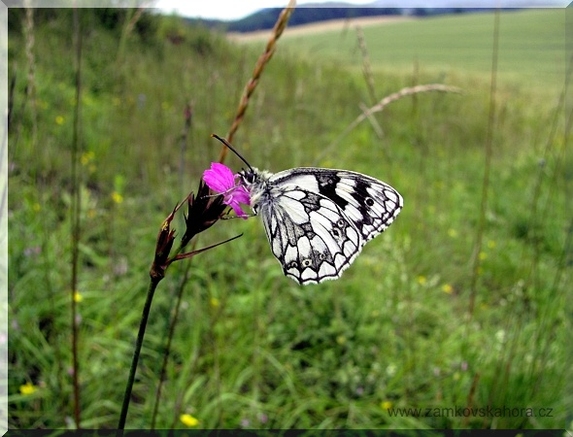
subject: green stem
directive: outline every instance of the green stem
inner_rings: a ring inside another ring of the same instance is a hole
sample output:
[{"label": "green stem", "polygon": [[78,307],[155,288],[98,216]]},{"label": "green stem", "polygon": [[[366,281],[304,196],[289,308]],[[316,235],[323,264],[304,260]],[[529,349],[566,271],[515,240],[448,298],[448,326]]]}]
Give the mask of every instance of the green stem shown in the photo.
[{"label": "green stem", "polygon": [[70,294],[71,300],[71,344],[73,372],[72,376],[74,407],[74,419],[77,429],[81,428],[80,386],[79,377],[79,367],[78,348],[79,332],[77,318],[78,312],[75,297],[78,282],[79,248],[81,232],[81,175],[78,169],[78,157],[82,141],[81,132],[81,114],[80,110],[81,102],[81,68],[82,42],[79,11],[74,7],[73,14],[74,44],[76,49],[75,66],[75,98],[72,139],[72,194],[71,234],[72,240],[72,265]]},{"label": "green stem", "polygon": [[118,429],[124,429],[132,391],[141,350],[152,302],[155,291],[160,280],[154,280],[152,279],[148,290],[145,304],[143,309],[142,316],[131,365],[130,372],[124,396],[123,404],[118,425]]},{"label": "green stem", "polygon": [[173,338],[181,304],[184,289],[189,277],[189,273],[191,266],[190,262],[186,264],[186,268],[178,290],[173,314],[169,325],[167,342],[165,347],[165,351],[161,368],[158,386],[156,391],[155,402],[153,410],[150,429],[155,429],[157,413],[164,381],[167,370],[167,366]]},{"label": "green stem", "polygon": [[[481,205],[476,235],[476,241],[472,257],[472,273],[470,287],[469,305],[468,309],[469,319],[473,318],[477,293],[477,286],[481,261],[479,256],[481,251],[484,236],[486,221],[486,215],[488,203],[488,197],[490,182],[491,164],[493,149],[494,136],[497,118],[497,82],[498,66],[499,44],[499,9],[496,9],[494,17],[492,60],[488,122],[485,141],[485,153],[484,174],[482,184],[482,192]],[[472,324],[468,323],[467,328]]]}]

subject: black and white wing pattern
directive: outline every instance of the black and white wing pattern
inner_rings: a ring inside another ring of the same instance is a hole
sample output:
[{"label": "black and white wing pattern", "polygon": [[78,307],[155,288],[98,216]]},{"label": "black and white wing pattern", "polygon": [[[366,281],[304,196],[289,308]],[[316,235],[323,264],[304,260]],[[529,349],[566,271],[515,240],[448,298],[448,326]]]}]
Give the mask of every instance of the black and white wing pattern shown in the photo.
[{"label": "black and white wing pattern", "polygon": [[297,168],[273,174],[252,168],[239,173],[250,195],[252,210],[261,217],[273,253],[281,264],[285,274],[301,284],[319,283],[325,280],[337,279],[354,260],[367,242],[385,230],[394,220],[403,206],[403,199],[397,191],[387,184],[371,177],[352,171],[317,168]]}]

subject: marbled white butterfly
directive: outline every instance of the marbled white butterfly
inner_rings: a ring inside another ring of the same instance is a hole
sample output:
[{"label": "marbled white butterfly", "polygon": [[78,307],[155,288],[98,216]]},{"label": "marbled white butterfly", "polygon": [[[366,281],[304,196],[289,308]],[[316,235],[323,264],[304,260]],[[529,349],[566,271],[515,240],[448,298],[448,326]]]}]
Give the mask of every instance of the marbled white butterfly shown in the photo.
[{"label": "marbled white butterfly", "polygon": [[393,187],[374,178],[353,171],[307,167],[290,169],[275,174],[252,167],[231,147],[229,148],[247,164],[248,168],[239,172],[239,178],[250,195],[250,205],[255,215],[261,217],[272,252],[282,266],[284,274],[300,284],[310,284],[339,278],[344,270],[353,262],[366,243],[385,230],[394,220],[403,206],[403,198]]}]

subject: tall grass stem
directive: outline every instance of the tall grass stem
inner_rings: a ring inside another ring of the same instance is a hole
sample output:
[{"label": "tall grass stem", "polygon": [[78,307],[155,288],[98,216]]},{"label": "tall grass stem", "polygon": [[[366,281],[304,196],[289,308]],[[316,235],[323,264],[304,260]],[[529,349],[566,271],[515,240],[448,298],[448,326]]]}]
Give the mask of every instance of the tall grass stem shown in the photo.
[{"label": "tall grass stem", "polygon": [[369,53],[367,47],[363,31],[361,27],[357,25],[356,28],[356,32],[358,45],[362,56],[363,66],[363,73],[371,100],[371,104],[375,104],[378,100],[376,96],[374,77],[372,71]]},{"label": "tall grass stem", "polygon": [[159,375],[159,382],[156,391],[152,415],[150,428],[155,429],[156,422],[162,390],[164,384],[171,348],[173,338],[175,331],[175,327],[177,323],[184,290],[190,275],[191,261],[190,259],[189,262],[185,264],[185,269],[177,290],[176,296],[176,300],[169,325],[167,339],[161,367]]},{"label": "tall grass stem", "polygon": [[24,29],[26,45],[25,43],[26,58],[28,65],[27,78],[26,101],[30,102],[32,113],[32,146],[35,147],[37,143],[38,119],[38,115],[36,97],[36,83],[35,76],[36,62],[34,54],[35,39],[34,32],[34,10],[31,6],[26,8]]},{"label": "tall grass stem", "polygon": [[78,8],[73,8],[73,28],[75,52],[75,102],[73,118],[73,129],[71,163],[72,194],[71,213],[71,244],[72,248],[70,296],[71,300],[71,337],[73,380],[74,418],[76,427],[81,428],[80,394],[78,348],[78,335],[79,337],[76,297],[78,286],[79,247],[81,235],[81,223],[80,219],[81,209],[81,175],[78,169],[81,143],[81,94],[82,90],[81,77],[81,67],[82,47],[81,26]]},{"label": "tall grass stem", "polygon": [[406,87],[395,93],[393,93],[385,97],[375,105],[363,111],[354,121],[350,123],[336,139],[323,149],[321,154],[315,159],[318,161],[329,154],[334,149],[335,149],[346,136],[363,121],[370,118],[375,113],[380,112],[391,103],[401,99],[407,96],[414,95],[420,93],[434,91],[442,92],[459,93],[463,92],[459,88],[440,84],[427,84],[425,85],[419,85],[412,87]]},{"label": "tall grass stem", "polygon": [[480,272],[480,267],[481,263],[480,256],[482,245],[486,219],[486,212],[488,204],[488,197],[493,146],[493,139],[497,115],[496,111],[497,107],[497,79],[498,65],[499,43],[499,10],[496,10],[494,16],[494,26],[491,75],[490,84],[490,100],[488,112],[488,122],[484,144],[484,173],[482,181],[482,194],[474,247],[472,258],[472,270],[468,311],[470,319],[473,317],[477,292],[477,285]]},{"label": "tall grass stem", "polygon": [[[169,323],[168,335],[161,367],[159,381],[157,386],[152,415],[150,428],[155,429],[156,420],[164,381],[173,337],[175,330],[184,289],[189,276],[189,272],[191,267],[191,260],[186,264],[183,277],[178,288],[176,300],[174,307],[173,314]],[[180,137],[180,157],[179,182],[182,189],[184,181],[185,155],[189,134],[192,128],[193,102],[187,102],[184,113],[184,125]],[[192,248],[195,249],[195,243],[193,243]]]},{"label": "tall grass stem", "polygon": [[[246,85],[236,112],[236,114],[226,138],[229,143],[232,143],[234,136],[238,129],[243,119],[251,97],[257,86],[265,67],[272,57],[276,49],[276,44],[285,29],[296,4],[296,0],[290,0],[288,4],[279,15],[264,51],[258,59],[251,77]],[[228,152],[228,148],[224,145],[219,156],[219,162],[223,163]]]},{"label": "tall grass stem", "polygon": [[[573,71],[573,54],[569,60],[563,89],[554,112],[549,135],[544,148],[541,162],[545,163],[549,160],[552,154],[557,155],[554,159],[557,164],[553,174],[559,174],[559,166],[567,165],[568,160],[565,155],[569,149],[567,147],[573,126],[573,108],[567,108],[567,98],[571,83]],[[556,334],[557,325],[553,323],[550,314],[554,307],[546,307],[541,314],[539,328],[530,341],[536,352],[537,360],[532,360],[529,366],[530,375],[535,375],[536,361],[542,362],[547,360]],[[556,268],[550,289],[553,293],[553,299],[556,307],[567,307],[563,293],[560,297],[559,292],[567,264],[567,257],[572,255],[573,219],[570,211],[565,211],[564,217],[569,217],[568,223],[563,222],[564,237],[561,251],[556,263]],[[545,206],[539,207],[542,183],[547,183],[547,175],[541,168],[535,183],[532,199],[530,225],[534,232],[539,232],[538,228],[542,225],[546,214],[551,209],[555,194],[554,190],[549,190]],[[530,276],[536,272],[539,276],[539,262],[542,255],[542,239],[533,236],[534,244]],[[560,151],[555,149],[559,142],[556,138],[558,134],[558,128],[561,114],[565,115],[563,134],[563,144]],[[539,390],[543,376],[541,373],[535,380],[532,389],[532,394]],[[536,284],[533,284],[536,290],[542,288]],[[528,278],[528,282],[533,282],[532,278]],[[531,283],[525,285],[531,287]]]},{"label": "tall grass stem", "polygon": [[121,67],[124,61],[124,57],[128,38],[132,32],[137,22],[145,11],[146,10],[144,6],[140,6],[134,11],[131,9],[126,9],[125,22],[122,29],[120,40],[118,46],[118,50],[116,60],[117,70],[120,74],[124,73]]},{"label": "tall grass stem", "polygon": [[128,379],[119,420],[118,425],[118,429],[122,430],[124,429],[134,382],[138,363],[142,347],[149,316],[154,294],[160,279],[152,279],[149,286],[143,310],[135,346]]}]

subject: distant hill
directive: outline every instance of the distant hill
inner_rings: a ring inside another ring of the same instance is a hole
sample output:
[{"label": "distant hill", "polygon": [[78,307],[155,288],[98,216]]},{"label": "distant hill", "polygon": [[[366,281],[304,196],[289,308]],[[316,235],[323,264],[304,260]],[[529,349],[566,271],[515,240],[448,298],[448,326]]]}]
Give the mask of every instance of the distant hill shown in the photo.
[{"label": "distant hill", "polygon": [[[436,15],[485,11],[490,9],[470,8],[416,8],[394,7],[359,7],[341,2],[321,3],[319,8],[317,3],[307,3],[295,9],[289,21],[289,27],[323,21],[374,16],[388,16],[405,15],[418,17]],[[249,32],[260,30],[271,29],[274,25],[283,8],[267,8],[256,12],[242,19],[233,21],[206,20],[200,19],[187,19],[190,23],[200,24],[209,27],[231,32]]]},{"label": "distant hill", "polygon": [[[289,21],[289,27],[316,22],[338,19],[352,18],[368,16],[393,15],[401,15],[401,8],[381,8],[341,7],[339,3],[335,3],[336,7],[299,7],[295,9]],[[242,19],[231,21],[209,20],[193,18],[188,18],[187,21],[194,24],[201,24],[210,28],[217,28],[221,30],[232,32],[249,32],[259,30],[271,29],[276,22],[279,15],[283,8],[267,8],[258,11]]]},{"label": "distant hill", "polygon": [[[289,21],[289,27],[310,23],[323,21],[371,16],[396,15],[401,15],[403,11],[399,8],[375,8],[353,7],[306,7],[295,9]],[[259,30],[269,29],[273,27],[282,9],[283,8],[268,8],[257,12],[242,19],[229,23],[226,30],[236,32],[247,32]]]}]

